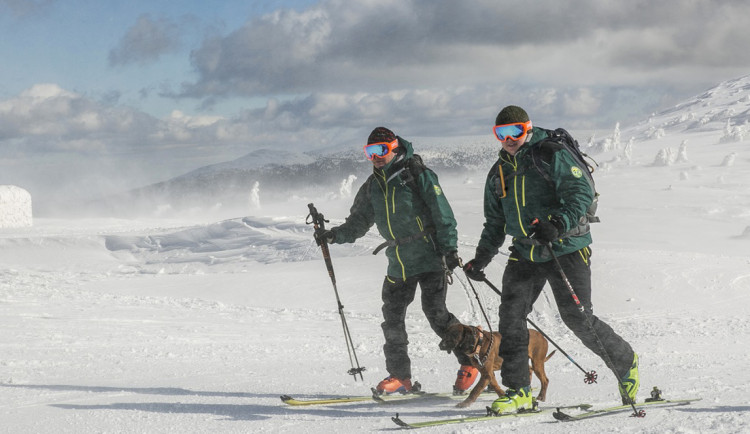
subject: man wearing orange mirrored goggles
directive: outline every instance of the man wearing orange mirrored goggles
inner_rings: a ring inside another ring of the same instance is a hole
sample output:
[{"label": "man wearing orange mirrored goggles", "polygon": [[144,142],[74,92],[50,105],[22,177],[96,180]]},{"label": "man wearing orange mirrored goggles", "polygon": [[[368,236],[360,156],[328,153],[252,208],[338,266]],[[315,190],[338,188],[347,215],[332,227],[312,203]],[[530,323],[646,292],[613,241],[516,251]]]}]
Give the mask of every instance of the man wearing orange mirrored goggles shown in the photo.
[{"label": "man wearing orange mirrored goggles", "polygon": [[511,105],[503,108],[496,117],[493,132],[502,148],[487,178],[484,191],[484,224],[474,258],[463,267],[467,276],[475,280],[486,281],[485,269],[508,237],[512,242],[509,259],[503,268],[499,331],[502,336],[499,353],[503,360],[501,374],[502,382],[508,389],[505,396],[495,401],[490,408],[495,414],[512,413],[533,407],[530,386],[528,351],[529,337],[526,320],[545,285],[549,283],[562,320],[588,348],[592,349],[618,376],[618,391],[623,401],[634,400],[639,385],[638,360],[631,346],[610,327],[593,314],[591,302],[591,237],[587,212],[596,199],[595,192],[583,172],[586,168],[559,142],[555,142],[558,132],[533,126],[526,111],[520,107]]},{"label": "man wearing orange mirrored goggles", "polygon": [[[376,248],[374,254],[384,248],[388,261],[388,267],[381,291],[384,321],[382,327],[385,339],[384,352],[388,376],[376,386],[377,392],[383,394],[417,392],[411,381],[411,364],[408,352],[408,337],[405,325],[406,310],[415,297],[417,286],[421,289],[421,307],[432,329],[442,338],[446,338],[448,328],[460,321],[446,308],[447,284],[452,272],[458,265],[456,219],[435,173],[424,165],[419,155],[415,154],[411,143],[384,127],[377,127],[371,133],[364,148],[365,157],[372,162],[373,172],[358,191],[348,217],[343,224],[315,236],[330,243],[351,243],[365,235],[374,224],[380,234],[386,241]],[[476,379],[477,372],[466,355],[459,352],[456,357],[461,367],[454,387],[459,384],[461,391],[468,389]],[[469,378],[470,384],[459,383],[459,379],[464,382]]]}]

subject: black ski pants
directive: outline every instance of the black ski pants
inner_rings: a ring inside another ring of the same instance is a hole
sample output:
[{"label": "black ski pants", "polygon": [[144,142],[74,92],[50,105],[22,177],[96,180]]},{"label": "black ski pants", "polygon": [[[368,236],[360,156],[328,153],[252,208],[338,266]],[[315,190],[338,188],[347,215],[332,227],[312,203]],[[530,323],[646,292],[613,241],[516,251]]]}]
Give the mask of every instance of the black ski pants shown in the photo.
[{"label": "black ski pants", "polygon": [[[499,353],[503,360],[501,372],[502,383],[509,388],[516,389],[530,385],[528,350],[529,337],[526,319],[545,284],[549,283],[561,317],[566,326],[578,337],[585,346],[606,361],[602,346],[611,359],[618,376],[622,377],[627,373],[633,361],[634,354],[631,346],[608,325],[592,314],[591,293],[590,248],[584,249],[558,257],[561,266],[591,322],[591,328],[587,323],[583,314],[579,309],[553,261],[543,262],[532,262],[525,260],[513,251],[503,274],[499,328],[502,338]],[[597,335],[602,344],[597,343]]]},{"label": "black ski pants", "polygon": [[[440,338],[444,338],[449,326],[460,321],[446,308],[447,283],[444,271],[424,273],[404,279],[386,276],[382,289],[382,310],[384,321],[381,326],[385,337],[384,353],[386,361],[386,369],[390,375],[400,379],[411,378],[411,363],[408,353],[408,337],[405,325],[405,319],[407,308],[415,298],[417,283],[421,290],[421,303],[422,309],[432,329]],[[470,361],[466,355],[456,355],[459,363],[469,365]]]}]

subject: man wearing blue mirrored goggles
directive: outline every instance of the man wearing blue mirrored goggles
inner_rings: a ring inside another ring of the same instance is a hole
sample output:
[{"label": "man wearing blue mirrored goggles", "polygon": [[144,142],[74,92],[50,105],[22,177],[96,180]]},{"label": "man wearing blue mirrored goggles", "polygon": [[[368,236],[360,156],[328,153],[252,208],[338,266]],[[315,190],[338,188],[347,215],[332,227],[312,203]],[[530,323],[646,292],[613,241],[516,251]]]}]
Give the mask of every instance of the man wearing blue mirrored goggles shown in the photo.
[{"label": "man wearing blue mirrored goggles", "polygon": [[549,283],[562,320],[588,348],[595,352],[617,374],[621,399],[634,403],[639,384],[638,359],[631,346],[608,325],[593,314],[591,302],[591,236],[588,223],[598,221],[594,214],[597,197],[586,165],[577,156],[572,137],[562,129],[552,131],[533,126],[525,109],[511,105],[503,108],[496,117],[493,133],[503,146],[487,178],[484,191],[484,225],[474,258],[463,267],[467,277],[481,281],[487,280],[484,271],[508,236],[511,240],[510,256],[503,269],[499,330],[502,336],[499,353],[503,360],[501,374],[502,382],[508,389],[505,396],[495,401],[490,408],[495,414],[510,413],[530,409],[534,406],[530,390],[527,317],[545,285]]}]

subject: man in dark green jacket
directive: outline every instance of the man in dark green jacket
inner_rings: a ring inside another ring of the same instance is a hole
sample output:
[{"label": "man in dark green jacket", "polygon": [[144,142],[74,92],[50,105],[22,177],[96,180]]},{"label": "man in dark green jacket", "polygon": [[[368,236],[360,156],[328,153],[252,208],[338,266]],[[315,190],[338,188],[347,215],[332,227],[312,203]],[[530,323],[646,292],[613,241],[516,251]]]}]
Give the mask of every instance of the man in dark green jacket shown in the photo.
[{"label": "man in dark green jacket", "polygon": [[[507,235],[512,238],[511,253],[503,273],[499,328],[502,338],[499,352],[503,360],[501,375],[503,384],[509,388],[506,396],[495,401],[491,408],[497,413],[506,413],[531,408],[530,379],[528,369],[528,333],[526,319],[545,284],[549,283],[563,321],[587,347],[601,357],[618,374],[623,402],[635,399],[639,384],[637,356],[629,344],[593,314],[591,302],[590,245],[592,241],[586,216],[587,210],[595,199],[595,193],[582,171],[589,169],[581,166],[570,152],[542,141],[552,133],[532,125],[527,113],[518,106],[506,106],[496,117],[495,136],[503,143],[498,159],[488,174],[484,192],[484,226],[475,257],[463,267],[470,279],[485,280],[483,270],[497,253]],[[590,322],[584,317],[550,255],[550,245]],[[535,154],[543,156],[535,164]],[[546,179],[541,170],[545,170],[550,180]]]},{"label": "man in dark green jacket", "polygon": [[[383,312],[384,320],[382,324],[385,340],[384,350],[389,376],[378,384],[377,389],[380,393],[406,393],[412,390],[410,361],[407,350],[408,340],[404,321],[407,307],[414,300],[417,283],[421,289],[421,305],[432,329],[442,338],[451,324],[458,323],[457,318],[446,308],[447,277],[458,265],[456,219],[434,172],[424,166],[419,156],[414,154],[411,143],[397,136],[388,128],[378,127],[371,132],[364,153],[373,163],[373,173],[358,190],[348,216],[342,225],[316,233],[316,239],[338,244],[351,243],[366,234],[374,223],[385,241],[374,253],[385,247],[389,265],[382,288]],[[455,386],[461,391],[468,389],[478,373],[465,355],[456,355],[461,365]]]}]

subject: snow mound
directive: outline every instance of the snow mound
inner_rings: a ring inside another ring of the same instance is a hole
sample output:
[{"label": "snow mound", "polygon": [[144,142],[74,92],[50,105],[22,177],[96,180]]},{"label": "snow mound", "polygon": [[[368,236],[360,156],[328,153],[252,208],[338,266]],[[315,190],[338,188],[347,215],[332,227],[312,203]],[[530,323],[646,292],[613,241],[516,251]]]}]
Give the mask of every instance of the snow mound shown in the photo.
[{"label": "snow mound", "polygon": [[[307,261],[320,258],[320,252],[313,240],[312,227],[306,224],[301,219],[246,217],[226,220],[208,225],[188,227],[175,232],[135,236],[129,235],[105,235],[105,247],[110,251],[124,255],[129,255],[131,265],[141,272],[184,272],[185,268],[171,267],[152,269],[156,264],[216,266],[234,263],[251,262],[266,264],[285,262]],[[368,242],[369,236],[359,245],[331,246],[338,256],[357,256],[370,253],[374,241]],[[205,267],[201,267],[201,271],[206,271]]]},{"label": "snow mound", "polygon": [[0,185],[0,228],[14,228],[29,227],[33,225],[32,212],[32,203],[31,196],[29,192],[19,187],[11,185]]}]

